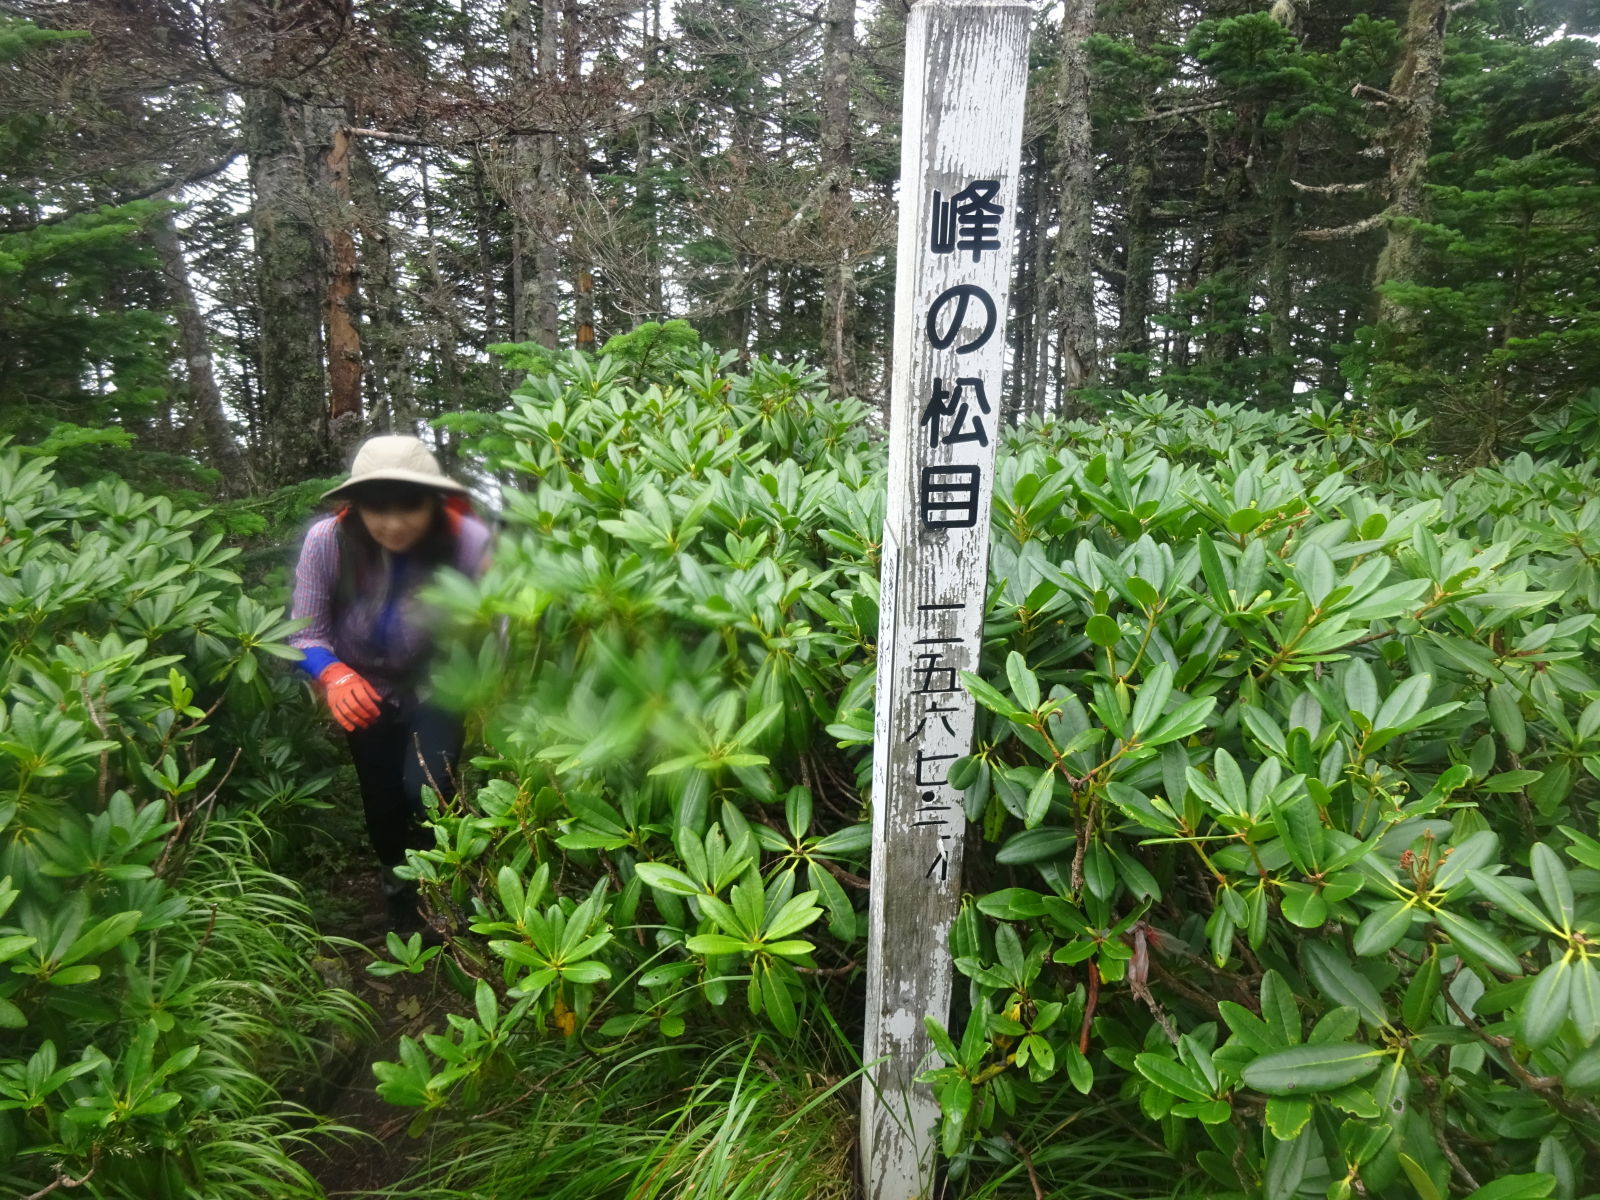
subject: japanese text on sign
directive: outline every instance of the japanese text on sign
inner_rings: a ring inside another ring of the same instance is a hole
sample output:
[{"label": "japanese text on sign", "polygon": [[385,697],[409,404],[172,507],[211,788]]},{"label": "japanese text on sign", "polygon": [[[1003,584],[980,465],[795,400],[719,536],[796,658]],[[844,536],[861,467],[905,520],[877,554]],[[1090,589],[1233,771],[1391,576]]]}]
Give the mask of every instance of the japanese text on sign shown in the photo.
[{"label": "japanese text on sign", "polygon": [[[965,640],[950,635],[950,622],[967,607],[961,603],[930,603],[918,605],[907,693],[912,729],[905,741],[916,748],[908,764],[918,801],[910,825],[928,831],[935,838],[923,879],[947,881],[951,859],[947,845],[958,833],[964,814],[949,779],[949,769],[966,750],[971,718],[970,700],[959,682],[959,671],[974,669]],[[950,721],[955,715],[961,728]]]},{"label": "japanese text on sign", "polygon": [[[980,262],[984,251],[1000,250],[1000,222],[1006,206],[997,202],[1000,186],[996,179],[976,179],[946,198],[938,188],[931,192],[928,247],[934,255],[970,253],[972,263]],[[988,449],[991,435],[985,420],[993,415],[987,381],[979,374],[935,371],[931,392],[920,414],[919,427],[926,427],[930,451],[971,444]],[[987,345],[999,324],[999,312],[991,294],[975,283],[955,283],[939,293],[928,307],[923,326],[928,345],[938,352],[952,351],[957,356],[970,355]],[[977,524],[984,463],[949,462],[926,465],[920,470],[919,516],[924,531],[971,529]]]}]

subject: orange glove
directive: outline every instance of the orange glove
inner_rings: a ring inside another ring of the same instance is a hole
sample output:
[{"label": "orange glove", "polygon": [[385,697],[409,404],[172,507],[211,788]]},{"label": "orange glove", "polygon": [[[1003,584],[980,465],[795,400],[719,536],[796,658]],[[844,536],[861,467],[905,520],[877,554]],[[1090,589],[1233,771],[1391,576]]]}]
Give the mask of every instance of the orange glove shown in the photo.
[{"label": "orange glove", "polygon": [[319,676],[331,711],[336,721],[347,731],[366,728],[381,715],[381,696],[365,678],[341,662],[335,661],[327,666]]}]

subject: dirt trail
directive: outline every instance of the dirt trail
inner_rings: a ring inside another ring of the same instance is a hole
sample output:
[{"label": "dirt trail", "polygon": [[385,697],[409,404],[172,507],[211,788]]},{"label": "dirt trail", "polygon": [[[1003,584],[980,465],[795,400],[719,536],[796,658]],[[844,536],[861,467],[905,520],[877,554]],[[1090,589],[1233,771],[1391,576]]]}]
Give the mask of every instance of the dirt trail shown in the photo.
[{"label": "dirt trail", "polygon": [[325,1090],[310,1106],[338,1123],[364,1134],[302,1159],[332,1200],[378,1200],[421,1164],[427,1147],[426,1139],[409,1137],[405,1131],[414,1113],[388,1104],[378,1097],[371,1063],[396,1059],[401,1036],[418,1037],[427,1027],[443,1025],[442,1013],[449,999],[439,994],[440,985],[432,969],[416,976],[403,973],[379,979],[365,970],[375,955],[383,955],[388,927],[384,903],[374,871],[344,873],[335,880],[344,911],[354,914],[338,929],[325,929],[358,943],[362,948],[342,947],[330,970],[339,977],[332,981],[358,995],[372,1010],[374,1039],[350,1046],[331,1066]]}]

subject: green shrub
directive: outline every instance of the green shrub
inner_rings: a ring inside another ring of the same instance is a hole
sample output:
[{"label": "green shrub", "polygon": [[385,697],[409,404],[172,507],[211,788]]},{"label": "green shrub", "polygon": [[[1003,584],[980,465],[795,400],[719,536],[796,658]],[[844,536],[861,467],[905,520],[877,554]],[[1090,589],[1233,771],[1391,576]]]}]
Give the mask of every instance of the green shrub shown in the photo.
[{"label": "green shrub", "polygon": [[[1453,480],[1422,470],[1415,417],[1318,408],[1304,415],[1174,405],[1131,398],[1107,421],[1009,430],[998,466],[984,676],[966,680],[983,709],[975,754],[958,766],[978,851],[952,949],[968,985],[932,1080],[944,1103],[943,1144],[958,1180],[1018,1168],[1067,1096],[1138,1104],[1149,1136],[1206,1174],[1202,1194],[1267,1195],[1579,1195],[1599,1156],[1600,974],[1592,957],[1600,851],[1595,824],[1600,752],[1600,688],[1587,669],[1600,593],[1600,515],[1594,470],[1526,458]],[[746,377],[705,351],[631,384],[621,364],[571,357],[522,387],[503,423],[507,534],[483,583],[442,587],[439,603],[482,639],[445,674],[486,712],[489,781],[437,820],[437,844],[412,864],[438,908],[459,910],[476,936],[455,938],[446,968],[476,1006],[381,1069],[384,1094],[427,1115],[517,1073],[520,1031],[567,1037],[596,1049],[756,1020],[786,1034],[859,1005],[844,986],[860,960],[865,754],[870,739],[882,464],[860,407],[826,402],[816,376],[758,361]]]},{"label": "green shrub", "polygon": [[363,1021],[355,998],[324,986],[313,967],[321,946],[293,885],[263,866],[269,825],[319,788],[292,747],[302,732],[286,714],[292,684],[263,670],[262,659],[289,657],[282,617],[240,594],[219,536],[199,537],[200,517],[107,481],[83,490],[60,487],[44,459],[0,447],[0,1185],[19,1195],[74,1183],[95,1198],[320,1196],[306,1170],[291,1157],[319,1123],[278,1091],[316,1069],[327,1037]]},{"label": "green shrub", "polygon": [[813,1046],[796,1062],[793,1042],[776,1045],[760,1034],[710,1045],[670,1042],[608,1060],[551,1041],[523,1050],[523,1078],[538,1085],[512,1093],[514,1100],[485,1114],[471,1110],[447,1112],[435,1129],[435,1165],[407,1187],[387,1194],[399,1200],[463,1200],[490,1195],[502,1200],[690,1200],[849,1200],[853,1195],[854,1118],[847,1096],[856,1078],[809,1069],[809,1061],[828,1054]]},{"label": "green shrub", "polygon": [[1592,1176],[1600,1125],[1600,962],[1595,961],[1600,687],[1589,671],[1600,564],[1595,472],[1520,459],[1452,481],[1401,471],[1380,489],[1356,485],[1345,445],[1239,449],[1207,432],[1205,416],[1147,402],[1135,420],[1071,437],[1029,429],[1013,435],[999,476],[989,678],[966,681],[985,714],[974,755],[954,772],[994,854],[951,942],[972,1003],[958,1046],[940,1039],[948,1065],[931,1073],[944,1103],[944,1149],[957,1156],[1044,1090],[1134,1094],[1173,1152],[1198,1161],[1220,1189],[1254,1196],[1455,1194],[1577,1196]]}]

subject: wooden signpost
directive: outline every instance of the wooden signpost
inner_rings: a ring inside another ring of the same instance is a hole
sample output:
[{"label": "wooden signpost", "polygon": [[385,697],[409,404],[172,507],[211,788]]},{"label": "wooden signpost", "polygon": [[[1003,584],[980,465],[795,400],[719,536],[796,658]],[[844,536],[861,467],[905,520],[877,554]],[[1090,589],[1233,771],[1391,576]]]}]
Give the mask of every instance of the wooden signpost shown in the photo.
[{"label": "wooden signpost", "polygon": [[873,845],[864,1060],[872,1065],[862,1101],[861,1140],[867,1200],[911,1200],[932,1195],[938,1111],[929,1089],[912,1081],[935,1062],[923,1018],[948,1022],[953,970],[947,939],[959,902],[965,820],[961,794],[948,784],[948,767],[970,751],[975,713],[958,672],[978,669],[986,586],[993,468],[1001,421],[1005,341],[1031,9],[1026,0],[920,0],[910,10],[907,37],[887,513],[884,532],[873,782]]}]

